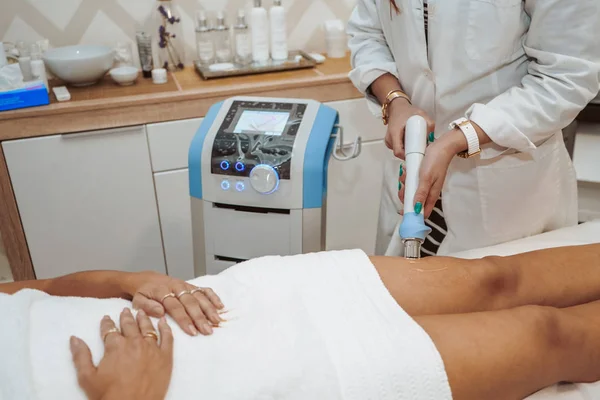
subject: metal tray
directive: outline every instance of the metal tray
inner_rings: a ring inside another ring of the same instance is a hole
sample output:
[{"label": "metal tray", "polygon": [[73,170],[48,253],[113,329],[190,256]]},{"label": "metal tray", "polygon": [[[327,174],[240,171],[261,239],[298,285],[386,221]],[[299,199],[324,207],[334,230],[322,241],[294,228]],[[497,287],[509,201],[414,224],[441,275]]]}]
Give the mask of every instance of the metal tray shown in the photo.
[{"label": "metal tray", "polygon": [[226,69],[218,69],[214,66],[208,66],[200,65],[199,61],[194,62],[195,67],[202,78],[206,80],[211,79],[264,73],[285,71],[312,68],[318,63],[304,51],[290,51],[288,60],[282,61],[276,61],[270,60],[265,63],[254,63],[246,65],[239,64],[234,62],[230,64],[230,67]]}]

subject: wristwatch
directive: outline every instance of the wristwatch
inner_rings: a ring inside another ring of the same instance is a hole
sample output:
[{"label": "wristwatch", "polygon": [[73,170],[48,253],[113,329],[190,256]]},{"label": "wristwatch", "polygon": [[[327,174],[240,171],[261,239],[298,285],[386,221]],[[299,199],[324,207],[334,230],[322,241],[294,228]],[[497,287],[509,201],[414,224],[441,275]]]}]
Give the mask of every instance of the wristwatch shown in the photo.
[{"label": "wristwatch", "polygon": [[475,156],[481,152],[479,141],[477,133],[475,129],[469,120],[465,118],[460,118],[450,124],[449,129],[454,129],[459,128],[465,136],[468,144],[468,150],[458,153],[457,156],[464,158],[469,158]]}]

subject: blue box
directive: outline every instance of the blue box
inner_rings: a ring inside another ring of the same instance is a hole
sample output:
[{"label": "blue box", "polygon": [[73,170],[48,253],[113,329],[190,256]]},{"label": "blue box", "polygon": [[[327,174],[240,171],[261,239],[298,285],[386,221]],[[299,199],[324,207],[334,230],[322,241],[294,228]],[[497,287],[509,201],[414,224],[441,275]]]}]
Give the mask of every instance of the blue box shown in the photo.
[{"label": "blue box", "polygon": [[50,101],[47,89],[43,83],[39,82],[29,86],[18,89],[7,91],[0,91],[0,111],[4,111],[22,108],[44,105],[48,105]]}]

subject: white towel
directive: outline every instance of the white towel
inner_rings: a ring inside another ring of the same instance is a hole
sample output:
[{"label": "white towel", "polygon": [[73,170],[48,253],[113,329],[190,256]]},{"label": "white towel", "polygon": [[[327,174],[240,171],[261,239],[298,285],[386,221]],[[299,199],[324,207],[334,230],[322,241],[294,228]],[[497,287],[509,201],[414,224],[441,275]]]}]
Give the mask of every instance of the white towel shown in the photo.
[{"label": "white towel", "polygon": [[[230,311],[226,316],[229,320],[211,336],[188,337],[170,321],[175,337],[175,364],[168,399],[253,399],[444,400],[452,399],[442,359],[430,338],[396,303],[384,286],[368,258],[363,252],[355,250],[312,254],[289,257],[265,257],[240,264],[217,276],[203,277],[191,282],[197,285],[214,287]],[[102,357],[103,349],[98,329],[100,319],[105,313],[116,319],[122,307],[130,305],[125,301],[51,297],[35,291],[23,291],[15,296],[0,296],[0,392],[8,399],[85,399],[77,385],[68,344],[70,335],[76,335],[88,343],[96,363]]]}]

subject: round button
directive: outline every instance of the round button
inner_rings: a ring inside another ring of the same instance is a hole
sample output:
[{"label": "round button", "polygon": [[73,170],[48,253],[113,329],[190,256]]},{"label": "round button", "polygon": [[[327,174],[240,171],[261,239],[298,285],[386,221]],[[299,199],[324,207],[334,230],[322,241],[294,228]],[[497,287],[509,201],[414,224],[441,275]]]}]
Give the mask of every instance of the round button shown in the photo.
[{"label": "round button", "polygon": [[250,182],[252,187],[258,192],[262,194],[269,194],[277,190],[279,182],[279,177],[277,171],[273,167],[264,164],[260,164],[253,168],[250,174]]},{"label": "round button", "polygon": [[241,192],[245,190],[245,186],[244,182],[240,181],[239,180],[236,184],[236,190],[239,192]]},{"label": "round button", "polygon": [[222,170],[228,170],[230,166],[230,164],[227,160],[223,160],[222,162],[221,160],[220,166]]},{"label": "round button", "polygon": [[221,188],[226,191],[230,189],[230,182],[227,180],[223,180],[221,183]]},{"label": "round button", "polygon": [[239,161],[235,163],[235,169],[239,172],[243,172],[245,169],[245,164]]}]

